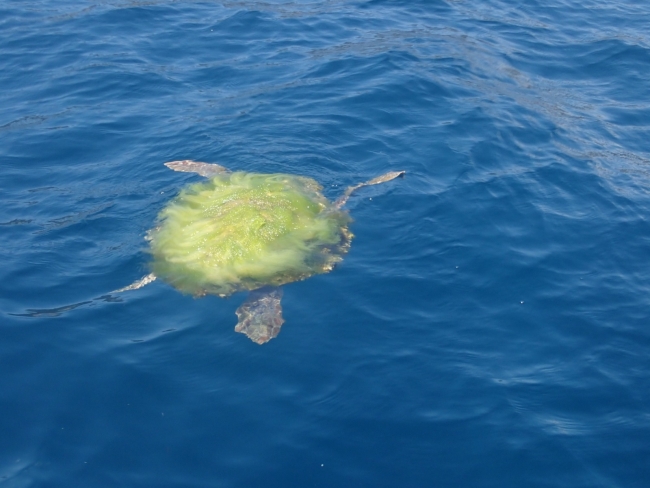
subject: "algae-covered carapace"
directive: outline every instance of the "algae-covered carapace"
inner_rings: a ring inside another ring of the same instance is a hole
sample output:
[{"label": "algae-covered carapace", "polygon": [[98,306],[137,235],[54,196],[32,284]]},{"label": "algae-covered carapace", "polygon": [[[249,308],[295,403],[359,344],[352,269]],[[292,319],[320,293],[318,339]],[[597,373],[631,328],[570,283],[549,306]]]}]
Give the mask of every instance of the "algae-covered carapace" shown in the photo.
[{"label": "algae-covered carapace", "polygon": [[150,245],[153,257],[152,272],[181,291],[195,295],[214,294],[225,296],[237,291],[257,289],[265,285],[277,286],[330,270],[347,250],[351,236],[347,228],[349,217],[345,211],[331,208],[331,203],[321,194],[319,184],[312,179],[284,174],[263,174],[236,172],[213,176],[210,180],[191,185],[159,213],[159,225],[149,233]]}]

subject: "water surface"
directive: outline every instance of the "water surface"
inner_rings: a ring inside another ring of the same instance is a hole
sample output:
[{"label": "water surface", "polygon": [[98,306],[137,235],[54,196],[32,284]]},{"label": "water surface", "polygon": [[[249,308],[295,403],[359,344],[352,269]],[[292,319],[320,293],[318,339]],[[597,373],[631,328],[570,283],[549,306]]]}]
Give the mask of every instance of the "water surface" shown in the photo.
[{"label": "water surface", "polygon": [[[0,6],[0,290],[0,485],[10,487],[499,487],[644,487],[650,477],[650,330],[650,222],[650,5],[630,0],[544,1],[321,1],[251,2],[8,0]],[[159,282],[121,296],[109,293],[147,274],[146,232],[163,206],[197,176],[169,171],[162,163],[185,158],[219,163],[235,170],[300,174],[318,179],[331,199],[350,185],[397,168],[408,172],[403,180],[360,192],[350,203],[355,238],[347,258],[334,272],[284,287],[285,324],[278,338],[261,347],[234,331],[236,308],[245,297],[192,299]]]}]

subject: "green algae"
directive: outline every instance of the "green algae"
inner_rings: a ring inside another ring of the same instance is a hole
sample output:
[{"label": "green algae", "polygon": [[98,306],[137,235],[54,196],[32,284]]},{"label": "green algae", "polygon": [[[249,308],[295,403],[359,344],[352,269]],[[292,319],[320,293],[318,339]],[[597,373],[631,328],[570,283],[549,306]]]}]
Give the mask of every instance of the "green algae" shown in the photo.
[{"label": "green algae", "polygon": [[334,209],[329,201],[320,193],[321,187],[315,180],[305,177],[282,174],[261,174],[237,172],[214,177],[208,181],[189,186],[159,214],[159,224],[149,235],[153,259],[152,270],[155,275],[167,281],[181,291],[195,295],[212,293],[225,296],[240,290],[253,290],[265,285],[278,285],[306,278],[314,274],[328,272],[347,250],[351,236],[347,228],[350,219],[347,213]]}]

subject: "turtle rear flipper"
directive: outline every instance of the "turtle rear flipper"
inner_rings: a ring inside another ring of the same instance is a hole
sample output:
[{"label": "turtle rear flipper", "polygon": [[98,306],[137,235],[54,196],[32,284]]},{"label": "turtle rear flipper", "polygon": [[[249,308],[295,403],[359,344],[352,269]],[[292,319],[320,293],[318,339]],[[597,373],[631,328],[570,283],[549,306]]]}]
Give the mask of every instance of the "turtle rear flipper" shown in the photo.
[{"label": "turtle rear flipper", "polygon": [[165,166],[175,171],[196,173],[207,178],[220,174],[229,173],[229,170],[222,166],[212,163],[199,162],[190,160],[180,160],[165,163]]},{"label": "turtle rear flipper", "polygon": [[250,292],[248,298],[235,312],[239,319],[234,331],[243,333],[258,344],[263,344],[277,336],[284,321],[282,315],[281,298],[283,293],[281,289],[276,287],[266,287]]}]

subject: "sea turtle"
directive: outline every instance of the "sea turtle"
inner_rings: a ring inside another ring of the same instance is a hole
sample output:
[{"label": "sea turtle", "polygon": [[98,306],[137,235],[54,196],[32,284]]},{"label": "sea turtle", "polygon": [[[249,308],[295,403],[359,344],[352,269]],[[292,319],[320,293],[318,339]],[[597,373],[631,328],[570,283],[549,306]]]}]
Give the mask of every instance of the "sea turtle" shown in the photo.
[{"label": "sea turtle", "polygon": [[348,187],[333,204],[321,193],[322,187],[312,178],[286,174],[265,174],[231,171],[217,164],[183,160],[164,163],[167,167],[175,171],[196,173],[210,179],[188,186],[158,214],[158,225],[146,234],[153,260],[151,264],[152,273],[117,292],[136,289],[160,278],[181,291],[199,297],[211,293],[224,297],[239,291],[250,291],[249,296],[237,310],[238,322],[234,330],[245,334],[256,343],[262,344],[277,336],[284,321],[280,302],[282,295],[281,285],[331,271],[349,249],[352,236],[348,228],[351,219],[343,207],[352,193],[362,187],[386,182],[403,175],[405,171],[392,171],[363,183]]}]

